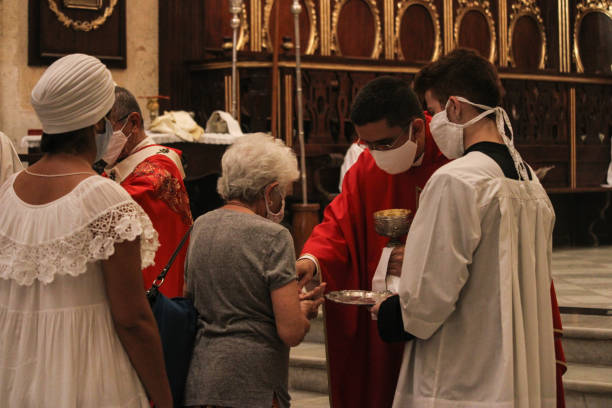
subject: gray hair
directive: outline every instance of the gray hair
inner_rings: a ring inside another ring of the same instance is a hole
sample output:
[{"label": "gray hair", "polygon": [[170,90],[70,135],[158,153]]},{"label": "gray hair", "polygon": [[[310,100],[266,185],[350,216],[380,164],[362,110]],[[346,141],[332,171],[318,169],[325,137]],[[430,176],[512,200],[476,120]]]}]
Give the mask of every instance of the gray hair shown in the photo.
[{"label": "gray hair", "polygon": [[139,105],[136,99],[132,93],[128,90],[119,86],[115,86],[115,102],[111,111],[110,118],[115,122],[125,118],[128,115],[133,112],[139,113],[141,120],[141,126],[143,121],[142,117],[142,113]]},{"label": "gray hair", "polygon": [[222,175],[218,180],[217,187],[218,192],[225,201],[235,199],[247,203],[253,203],[263,192],[266,186],[276,181],[278,182],[282,191],[291,183],[298,179],[297,161],[295,153],[280,140],[263,133],[257,133],[252,135],[244,136],[237,140],[224,154],[221,161]]}]

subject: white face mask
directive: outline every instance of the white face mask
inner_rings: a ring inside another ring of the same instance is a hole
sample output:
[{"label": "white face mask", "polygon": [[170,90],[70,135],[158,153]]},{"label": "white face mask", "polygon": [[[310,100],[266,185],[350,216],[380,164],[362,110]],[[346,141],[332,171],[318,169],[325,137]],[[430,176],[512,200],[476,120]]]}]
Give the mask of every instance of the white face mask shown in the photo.
[{"label": "white face mask", "polygon": [[105,131],[102,133],[96,133],[95,139],[96,145],[96,157],[94,163],[101,160],[106,151],[111,136],[113,132],[112,125],[109,120],[105,118]]},{"label": "white face mask", "polygon": [[123,131],[128,122],[126,122],[120,130],[112,132],[107,145],[106,150],[101,159],[107,163],[107,167],[112,167],[116,162],[127,141],[129,136],[125,135]]},{"label": "white face mask", "polygon": [[370,150],[370,152],[375,161],[377,166],[386,173],[393,175],[407,171],[413,165],[416,154],[417,144],[412,140],[412,122],[410,125],[408,140],[402,145],[394,149],[381,151],[379,150]]},{"label": "white face mask", "polygon": [[[430,129],[433,138],[440,150],[448,159],[455,159],[461,157],[465,153],[463,134],[463,129],[479,121],[492,113],[496,113],[496,127],[503,141],[508,148],[511,155],[520,178],[524,180],[528,180],[528,174],[525,166],[518,152],[513,145],[513,132],[509,118],[504,109],[499,106],[493,107],[474,103],[462,97],[455,97],[460,101],[485,110],[485,111],[463,124],[454,123],[449,121],[446,110],[449,106],[450,100],[448,101],[444,110],[434,115],[430,123]],[[505,132],[505,125],[510,131],[510,139]]]},{"label": "white face mask", "polygon": [[281,207],[279,211],[275,213],[270,210],[269,206],[268,201],[269,200],[264,198],[266,209],[266,218],[276,223],[280,223],[283,219],[284,217],[285,199],[283,195],[282,195],[279,190],[279,195],[280,193],[282,201],[281,203]]}]

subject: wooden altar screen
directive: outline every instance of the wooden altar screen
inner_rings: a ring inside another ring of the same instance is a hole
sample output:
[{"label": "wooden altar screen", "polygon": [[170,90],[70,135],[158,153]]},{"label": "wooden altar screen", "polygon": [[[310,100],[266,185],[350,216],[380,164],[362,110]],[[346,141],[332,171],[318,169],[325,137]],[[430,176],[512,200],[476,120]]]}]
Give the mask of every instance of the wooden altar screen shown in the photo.
[{"label": "wooden altar screen", "polygon": [[[314,197],[324,205],[331,197],[325,192],[334,188],[335,170],[326,169],[346,150],[355,137],[348,115],[352,98],[363,84],[379,75],[395,75],[410,80],[422,65],[459,46],[475,48],[497,66],[506,92],[503,104],[511,119],[516,135],[516,145],[526,161],[535,168],[554,166],[543,181],[553,200],[558,217],[555,233],[556,244],[602,243],[612,241],[612,226],[609,215],[610,193],[602,188],[610,159],[612,127],[612,19],[612,0],[302,0],[301,38],[306,148],[309,179],[319,181],[308,186]],[[231,58],[227,45],[231,32],[227,0],[168,0],[160,3],[160,92],[171,95],[170,107],[193,110],[201,122],[215,109],[229,110]],[[295,146],[295,94],[293,42],[293,19],[290,13],[291,0],[252,0],[244,2],[239,39],[239,111],[241,122],[247,131],[268,131],[271,127],[273,33],[276,22],[273,4],[280,2],[280,45],[277,130],[287,144]]]}]

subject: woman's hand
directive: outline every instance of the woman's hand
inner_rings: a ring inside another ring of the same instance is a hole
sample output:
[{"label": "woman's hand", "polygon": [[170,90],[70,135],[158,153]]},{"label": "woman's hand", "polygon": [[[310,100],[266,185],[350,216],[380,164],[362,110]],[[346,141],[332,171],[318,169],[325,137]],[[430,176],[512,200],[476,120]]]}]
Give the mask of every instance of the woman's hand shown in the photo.
[{"label": "woman's hand", "polygon": [[300,305],[301,310],[305,317],[309,319],[314,319],[318,315],[318,311],[319,307],[324,301],[323,294],[325,290],[326,283],[322,283],[310,291],[299,293]]}]

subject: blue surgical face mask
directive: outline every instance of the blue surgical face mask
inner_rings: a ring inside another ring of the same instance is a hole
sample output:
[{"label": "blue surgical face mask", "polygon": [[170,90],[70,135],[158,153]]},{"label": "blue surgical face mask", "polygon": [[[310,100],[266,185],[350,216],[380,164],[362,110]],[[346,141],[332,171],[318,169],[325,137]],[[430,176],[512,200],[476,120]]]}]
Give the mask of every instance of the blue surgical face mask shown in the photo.
[{"label": "blue surgical face mask", "polygon": [[96,157],[94,163],[100,161],[105,154],[108,147],[108,144],[113,133],[113,130],[111,122],[108,119],[104,118],[105,122],[105,129],[103,133],[96,133],[95,139],[96,143]]}]

